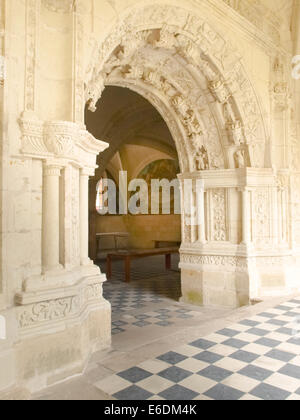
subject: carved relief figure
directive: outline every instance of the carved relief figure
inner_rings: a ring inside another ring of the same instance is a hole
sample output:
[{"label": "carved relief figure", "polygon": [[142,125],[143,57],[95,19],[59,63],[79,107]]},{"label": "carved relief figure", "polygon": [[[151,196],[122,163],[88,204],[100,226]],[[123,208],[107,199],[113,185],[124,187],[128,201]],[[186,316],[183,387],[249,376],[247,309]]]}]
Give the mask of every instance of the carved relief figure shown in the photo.
[{"label": "carved relief figure", "polygon": [[241,150],[238,150],[234,155],[235,160],[236,168],[245,168],[246,164],[245,163],[245,152]]},{"label": "carved relief figure", "polygon": [[199,171],[208,170],[209,168],[208,155],[207,151],[203,145],[202,147],[196,154],[195,163],[196,161],[196,170]]},{"label": "carved relief figure", "polygon": [[230,138],[233,143],[237,146],[239,146],[244,143],[245,139],[244,138],[244,134],[242,124],[239,120],[237,120],[227,124],[227,130]]}]

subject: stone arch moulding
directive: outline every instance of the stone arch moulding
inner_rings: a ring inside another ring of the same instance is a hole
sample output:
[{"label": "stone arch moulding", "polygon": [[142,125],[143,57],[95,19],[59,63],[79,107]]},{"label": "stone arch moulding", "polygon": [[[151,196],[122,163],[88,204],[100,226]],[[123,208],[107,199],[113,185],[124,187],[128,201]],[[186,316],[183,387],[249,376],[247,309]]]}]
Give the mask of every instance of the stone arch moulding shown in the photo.
[{"label": "stone arch moulding", "polygon": [[[246,167],[263,168],[268,156],[266,131],[258,98],[244,69],[241,58],[231,44],[213,29],[207,21],[193,15],[186,10],[177,7],[156,5],[137,9],[124,16],[121,23],[112,29],[106,39],[101,42],[88,67],[85,77],[85,99],[91,111],[95,111],[97,103],[106,85],[112,85],[130,88],[143,96],[156,107],[168,125],[176,144],[182,173],[208,169],[230,169]],[[201,156],[207,154],[205,166]]]}]

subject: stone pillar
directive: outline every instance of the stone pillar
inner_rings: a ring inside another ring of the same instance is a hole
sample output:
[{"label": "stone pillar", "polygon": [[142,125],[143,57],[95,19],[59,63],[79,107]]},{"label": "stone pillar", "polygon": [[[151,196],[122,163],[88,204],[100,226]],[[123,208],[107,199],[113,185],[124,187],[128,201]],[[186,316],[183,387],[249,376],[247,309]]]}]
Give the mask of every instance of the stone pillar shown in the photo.
[{"label": "stone pillar", "polygon": [[193,185],[191,190],[190,193],[190,215],[191,235],[191,243],[193,243],[197,242],[197,216],[197,207],[196,209],[197,203],[197,196],[194,188],[195,186]]},{"label": "stone pillar", "polygon": [[61,172],[61,167],[54,163],[50,163],[46,162],[44,165],[43,178],[43,222],[42,231],[43,231],[42,254],[43,272],[56,270],[60,268],[59,259],[60,224],[59,215],[59,180]]},{"label": "stone pillar", "polygon": [[198,221],[198,241],[203,244],[206,243],[205,221],[205,193],[204,184],[202,183],[204,185],[200,185],[199,180],[197,180],[197,201]]},{"label": "stone pillar", "polygon": [[279,215],[278,199],[278,195],[279,195],[277,186],[273,187],[273,242],[274,246],[277,246],[280,240],[279,233],[280,229],[279,228],[279,224],[280,220]]},{"label": "stone pillar", "polygon": [[89,259],[89,177],[93,175],[92,170],[85,169],[81,169],[80,172],[80,247],[81,265],[88,265],[93,262]]},{"label": "stone pillar", "polygon": [[241,190],[242,194],[242,244],[249,246],[251,241],[250,226],[250,218],[249,197],[249,190],[246,188]]}]

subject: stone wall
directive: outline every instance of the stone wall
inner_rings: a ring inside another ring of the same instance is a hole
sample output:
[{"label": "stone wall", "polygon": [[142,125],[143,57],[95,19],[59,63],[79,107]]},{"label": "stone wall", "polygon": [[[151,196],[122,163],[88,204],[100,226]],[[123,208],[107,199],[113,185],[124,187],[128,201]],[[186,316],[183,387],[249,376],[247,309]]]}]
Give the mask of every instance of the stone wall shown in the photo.
[{"label": "stone wall", "polygon": [[[82,370],[91,352],[110,345],[110,305],[102,297],[102,283],[106,279],[88,259],[88,177],[94,174],[97,155],[108,146],[93,137],[84,127],[84,110],[86,103],[94,111],[106,84],[127,87],[142,95],[158,109],[168,126],[176,144],[183,178],[202,179],[204,199],[196,205],[191,201],[191,210],[196,206],[199,222],[193,230],[186,223],[186,213],[182,220],[183,243],[181,253],[183,296],[184,301],[234,307],[245,304],[260,294],[276,294],[298,289],[300,245],[299,224],[299,113],[295,101],[295,81],[291,79],[292,37],[282,26],[280,16],[268,12],[263,2],[208,0],[176,0],[169,2],[162,0],[138,0],[111,2],[104,0],[1,0],[0,37],[0,56],[5,56],[5,77],[0,73],[1,201],[1,254],[0,309],[7,322],[8,338],[0,343],[1,390],[35,390]],[[42,349],[48,349],[44,363]]]}]

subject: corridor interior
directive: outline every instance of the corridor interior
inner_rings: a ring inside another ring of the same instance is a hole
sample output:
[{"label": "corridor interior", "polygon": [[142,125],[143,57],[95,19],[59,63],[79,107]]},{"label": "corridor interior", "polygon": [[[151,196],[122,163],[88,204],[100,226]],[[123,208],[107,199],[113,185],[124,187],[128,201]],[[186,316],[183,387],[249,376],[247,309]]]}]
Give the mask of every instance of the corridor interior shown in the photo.
[{"label": "corridor interior", "polygon": [[[34,396],[38,400],[274,400],[300,400],[299,382],[300,378],[299,334],[295,333],[295,323],[300,317],[300,296],[273,298],[235,310],[187,305],[181,301],[179,255],[172,257],[171,270],[166,271],[163,255],[132,261],[130,283],[124,283],[124,261],[113,261],[111,278],[103,285],[105,298],[112,304],[112,347],[92,356],[83,374]],[[156,241],[181,242],[180,215],[117,214],[102,216],[96,210],[98,181],[107,178],[114,180],[119,190],[118,177],[119,171],[127,171],[128,179],[140,178],[149,183],[154,178],[175,178],[179,171],[178,159],[174,143],[166,125],[154,108],[138,95],[126,89],[107,87],[95,114],[87,113],[86,120],[88,128],[96,138],[108,140],[110,147],[98,160],[98,168],[90,186],[90,257],[106,272],[106,255],[115,246],[106,236],[97,242],[97,233],[108,234],[118,232],[128,235],[128,241],[121,248],[140,249],[153,248]]]}]

